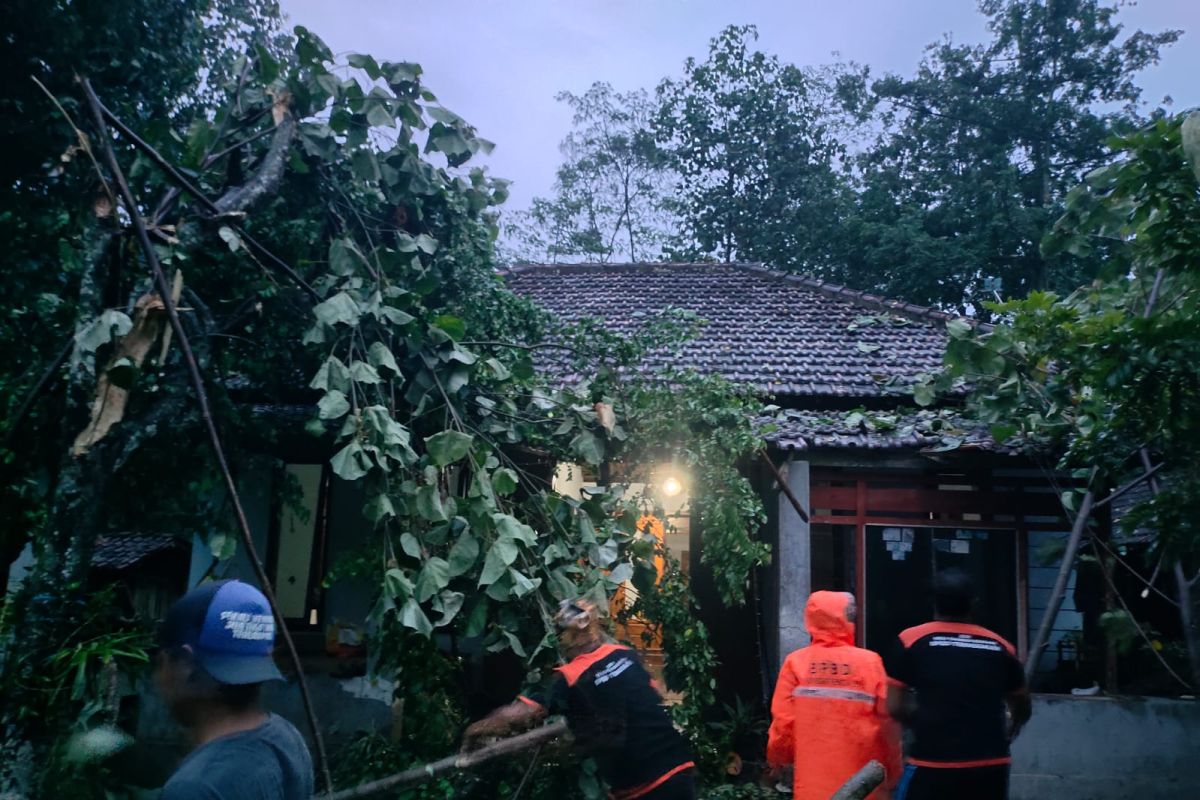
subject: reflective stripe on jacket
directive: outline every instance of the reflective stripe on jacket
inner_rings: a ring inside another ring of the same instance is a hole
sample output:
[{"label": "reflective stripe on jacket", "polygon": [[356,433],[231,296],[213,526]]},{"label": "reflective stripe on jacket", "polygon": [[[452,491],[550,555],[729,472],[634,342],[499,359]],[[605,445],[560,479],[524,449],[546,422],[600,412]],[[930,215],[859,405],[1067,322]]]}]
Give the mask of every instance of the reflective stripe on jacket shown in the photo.
[{"label": "reflective stripe on jacket", "polygon": [[870,800],[886,800],[901,771],[899,729],[886,711],[887,678],[880,658],[876,653],[854,646],[854,623],[846,613],[853,596],[841,592],[815,591],[806,605],[806,622],[813,644],[789,654],[781,670],[772,701],[767,757],[775,765],[794,764],[794,800],[826,800],[871,758],[880,761],[888,772],[884,785],[868,796]]}]

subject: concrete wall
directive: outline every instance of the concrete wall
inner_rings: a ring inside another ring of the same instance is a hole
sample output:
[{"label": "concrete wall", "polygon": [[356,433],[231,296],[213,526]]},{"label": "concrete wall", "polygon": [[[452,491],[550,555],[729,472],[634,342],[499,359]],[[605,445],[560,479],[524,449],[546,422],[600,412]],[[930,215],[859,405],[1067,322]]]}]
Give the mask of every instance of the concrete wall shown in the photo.
[{"label": "concrete wall", "polygon": [[1036,695],[1032,719],[1013,746],[1014,761],[1010,800],[1046,800],[1053,797],[1074,800],[1125,800],[1129,798],[1153,798],[1157,800],[1189,800],[1200,796],[1200,702],[1151,698],[1080,698],[1052,695]]}]

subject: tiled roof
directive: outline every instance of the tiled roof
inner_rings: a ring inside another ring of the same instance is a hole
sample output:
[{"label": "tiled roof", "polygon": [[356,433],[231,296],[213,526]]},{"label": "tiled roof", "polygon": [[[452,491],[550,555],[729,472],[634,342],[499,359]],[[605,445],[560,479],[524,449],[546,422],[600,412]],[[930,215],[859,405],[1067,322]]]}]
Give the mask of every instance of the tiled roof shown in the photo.
[{"label": "tiled roof", "polygon": [[181,542],[172,534],[112,534],[98,538],[92,560],[93,567],[101,569],[122,570],[130,568],[149,556],[183,546]]},{"label": "tiled roof", "polygon": [[798,451],[828,449],[920,449],[933,452],[967,449],[1013,452],[1013,448],[997,445],[986,430],[963,420],[952,410],[904,410],[893,412],[867,411],[818,411],[786,409],[771,417],[758,420],[765,430],[764,439],[783,451]]},{"label": "tiled roof", "polygon": [[953,317],[940,311],[877,297],[801,276],[777,272],[754,264],[659,264],[520,265],[503,272],[510,288],[567,321],[591,317],[602,318],[611,331],[632,334],[651,316],[672,308],[693,312],[707,323],[696,338],[684,344],[679,354],[659,353],[651,357],[648,369],[679,365],[721,375],[779,397],[878,397],[889,393],[889,388],[910,383],[917,374],[939,369],[946,340],[945,322]]}]

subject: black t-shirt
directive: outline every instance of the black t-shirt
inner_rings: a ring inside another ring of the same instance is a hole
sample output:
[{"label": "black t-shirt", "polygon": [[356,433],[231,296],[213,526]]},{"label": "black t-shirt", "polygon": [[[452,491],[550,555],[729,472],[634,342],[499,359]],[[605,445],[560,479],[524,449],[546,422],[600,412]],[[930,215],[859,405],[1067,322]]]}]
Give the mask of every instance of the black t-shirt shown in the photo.
[{"label": "black t-shirt", "polygon": [[631,648],[607,643],[559,668],[548,691],[531,694],[521,699],[542,705],[552,714],[564,714],[580,750],[596,759],[600,772],[617,797],[632,798],[693,765],[688,745],[675,728],[651,677]]},{"label": "black t-shirt", "polygon": [[943,622],[932,622],[904,630],[884,663],[889,679],[915,690],[917,709],[910,725],[913,734],[910,761],[918,764],[955,766],[1000,764],[1008,762],[1009,753],[1005,710],[1005,697],[1024,686],[1023,670],[1012,645],[990,630],[971,624]]}]

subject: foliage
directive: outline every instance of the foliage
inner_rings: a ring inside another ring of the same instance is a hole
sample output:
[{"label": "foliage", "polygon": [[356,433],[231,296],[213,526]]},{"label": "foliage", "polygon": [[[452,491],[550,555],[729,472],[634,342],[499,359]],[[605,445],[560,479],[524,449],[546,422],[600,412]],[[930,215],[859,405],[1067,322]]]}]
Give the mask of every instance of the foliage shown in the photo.
[{"label": "foliage", "polygon": [[853,88],[854,67],[825,71],[799,68],[752,48],[759,34],[753,26],[729,26],[710,42],[707,60],[687,59],[682,78],[664,80],[656,90],[661,107],[654,131],[668,163],[677,174],[674,196],[683,225],[672,255],[770,263],[778,267],[822,273],[830,264],[832,231],[843,214],[848,197],[838,164],[845,154],[843,141],[848,119],[841,111],[838,90]]},{"label": "foliage", "polygon": [[[1196,679],[1200,683],[1200,634],[1189,624],[1191,572],[1200,567],[1200,537],[1195,514],[1200,508],[1197,416],[1200,412],[1200,289],[1196,269],[1200,243],[1200,182],[1192,169],[1200,160],[1200,147],[1185,141],[1183,131],[1200,120],[1195,116],[1166,118],[1114,142],[1124,158],[1094,171],[1069,195],[1067,209],[1042,247],[1047,253],[1089,257],[1101,247],[1106,262],[1100,278],[1064,297],[1037,291],[1024,300],[991,305],[1004,322],[994,328],[974,331],[965,324],[950,323],[945,371],[916,393],[918,400],[932,400],[935,390],[969,386],[968,409],[1002,441],[1019,434],[1032,444],[1060,449],[1060,466],[1097,492],[1122,485],[1145,470],[1135,455],[1144,446],[1154,461],[1164,465],[1159,496],[1138,506],[1125,520],[1130,530],[1151,521],[1158,537],[1151,557],[1175,566],[1176,586]],[[1073,510],[1076,496],[1066,492],[1063,503]]]},{"label": "foliage", "polygon": [[1122,34],[1116,7],[1094,0],[1063,0],[1051,4],[1029,0],[982,0],[979,10],[988,17],[991,42],[967,46],[946,40],[932,44],[915,77],[886,76],[872,85],[874,100],[882,105],[883,133],[858,160],[862,183],[855,212],[844,227],[848,283],[922,303],[979,311],[984,301],[1000,296],[1021,297],[1032,291],[1069,291],[1097,272],[1104,250],[1089,258],[1068,258],[1059,253],[1039,251],[1038,242],[1063,210],[1065,194],[1084,172],[1109,160],[1105,142],[1115,132],[1127,131],[1141,119],[1135,74],[1158,61],[1159,50],[1177,40],[1180,32]]},{"label": "foliage", "polygon": [[559,146],[564,159],[557,171],[553,198],[535,198],[530,208],[509,225],[509,238],[516,242],[519,259],[552,262],[574,258],[599,261],[624,260],[633,262],[655,258],[670,222],[664,195],[667,176],[650,129],[655,107],[646,91],[617,92],[608,83],[596,82],[582,96],[562,91],[556,98],[572,107],[574,129]]}]

